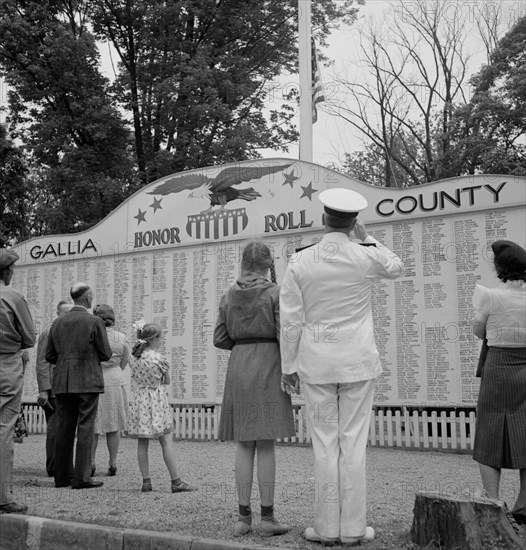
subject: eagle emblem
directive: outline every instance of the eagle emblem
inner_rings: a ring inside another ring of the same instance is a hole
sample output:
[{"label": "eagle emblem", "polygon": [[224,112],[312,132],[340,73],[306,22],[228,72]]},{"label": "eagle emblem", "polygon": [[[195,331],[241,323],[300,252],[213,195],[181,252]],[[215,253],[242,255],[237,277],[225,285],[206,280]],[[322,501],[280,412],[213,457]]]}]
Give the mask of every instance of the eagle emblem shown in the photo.
[{"label": "eagle emblem", "polygon": [[262,195],[251,187],[240,189],[234,186],[250,181],[257,180],[288,168],[292,163],[273,165],[247,166],[243,164],[225,167],[213,178],[208,176],[204,173],[177,175],[168,179],[154,188],[147,194],[163,196],[187,190],[191,190],[189,198],[209,200],[209,207],[200,214],[205,214],[211,212],[215,206],[220,206],[219,210],[223,210],[228,202],[239,200],[251,201]]}]

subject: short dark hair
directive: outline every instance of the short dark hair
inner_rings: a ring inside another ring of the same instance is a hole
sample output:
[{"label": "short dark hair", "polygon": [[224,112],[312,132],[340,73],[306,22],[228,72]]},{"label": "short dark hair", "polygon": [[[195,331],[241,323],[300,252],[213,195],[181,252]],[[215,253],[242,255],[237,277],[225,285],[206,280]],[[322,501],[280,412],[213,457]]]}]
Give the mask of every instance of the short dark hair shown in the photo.
[{"label": "short dark hair", "polygon": [[504,282],[511,281],[526,281],[526,250],[516,243],[512,241],[504,240],[498,240],[491,244],[494,255],[494,264],[498,278]]},{"label": "short dark hair", "polygon": [[89,285],[82,283],[72,286],[70,292],[71,297],[74,301],[80,299],[89,291],[91,287]]},{"label": "short dark hair", "polygon": [[324,222],[326,226],[336,229],[350,229],[354,226],[357,214],[352,216],[346,217],[335,216],[327,212],[324,212]]},{"label": "short dark hair", "polygon": [[106,304],[97,304],[93,310],[93,314],[100,317],[103,321],[106,327],[112,327],[115,323],[115,313],[113,309],[110,305]]},{"label": "short dark hair", "polygon": [[502,282],[513,281],[518,280],[526,282],[526,272],[519,267],[508,262],[504,263],[499,261],[496,256],[494,259],[494,264],[497,276]]}]

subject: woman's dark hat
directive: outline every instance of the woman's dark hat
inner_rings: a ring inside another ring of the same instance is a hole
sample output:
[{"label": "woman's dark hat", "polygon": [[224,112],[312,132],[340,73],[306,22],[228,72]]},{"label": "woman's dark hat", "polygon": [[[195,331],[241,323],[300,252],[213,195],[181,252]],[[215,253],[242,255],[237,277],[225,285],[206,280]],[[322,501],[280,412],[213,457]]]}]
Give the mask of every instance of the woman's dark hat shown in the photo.
[{"label": "woman's dark hat", "polygon": [[99,304],[101,305],[97,305],[94,309],[94,314],[100,317],[104,320],[108,320],[115,321],[115,315],[114,311],[112,307],[106,304]]},{"label": "woman's dark hat", "polygon": [[495,242],[491,245],[496,260],[499,265],[518,271],[526,271],[526,250],[514,242],[505,240],[500,240]]}]

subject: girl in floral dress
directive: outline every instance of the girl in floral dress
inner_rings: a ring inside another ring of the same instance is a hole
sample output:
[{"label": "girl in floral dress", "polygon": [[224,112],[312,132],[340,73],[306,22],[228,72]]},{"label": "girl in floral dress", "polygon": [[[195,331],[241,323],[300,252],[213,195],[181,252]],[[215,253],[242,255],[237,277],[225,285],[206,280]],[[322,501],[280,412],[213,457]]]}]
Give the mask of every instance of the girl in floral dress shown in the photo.
[{"label": "girl in floral dress", "polygon": [[177,469],[175,455],[172,442],[172,411],[169,404],[165,387],[170,383],[169,370],[169,363],[162,354],[157,351],[162,342],[162,328],[156,324],[139,322],[136,326],[138,339],[133,347],[129,363],[131,368],[132,386],[132,401],[130,405],[128,420],[128,435],[138,438],[138,449],[137,453],[140,471],[143,477],[142,493],[152,491],[152,486],[149,471],[149,461],[148,452],[150,439],[158,438],[162,448],[163,458],[171,477],[171,489],[173,493],[186,492],[196,490],[180,479]]}]

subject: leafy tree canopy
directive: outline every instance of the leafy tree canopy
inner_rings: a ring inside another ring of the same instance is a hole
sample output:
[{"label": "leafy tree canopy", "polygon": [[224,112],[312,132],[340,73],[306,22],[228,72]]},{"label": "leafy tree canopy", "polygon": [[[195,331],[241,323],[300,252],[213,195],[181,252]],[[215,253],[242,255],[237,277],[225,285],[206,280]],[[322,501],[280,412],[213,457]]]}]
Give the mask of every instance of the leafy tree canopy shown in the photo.
[{"label": "leafy tree canopy", "polygon": [[[171,172],[213,164],[260,157],[259,149],[287,150],[289,144],[297,140],[299,134],[292,123],[293,109],[287,104],[277,105],[268,116],[264,116],[264,108],[274,78],[284,71],[295,71],[297,67],[297,1],[245,0],[192,0],[159,2],[148,0],[139,3],[126,0],[95,0],[90,4],[94,29],[98,38],[110,42],[118,53],[120,62],[114,92],[121,106],[132,115],[138,166],[144,181],[149,181]],[[356,11],[352,0],[314,2],[313,23],[322,41],[334,21],[354,19]]]},{"label": "leafy tree canopy", "polygon": [[29,234],[29,226],[27,215],[29,209],[30,193],[29,183],[26,177],[28,171],[23,154],[7,137],[5,126],[0,123],[0,203],[1,207],[0,228],[0,248],[10,245],[16,240],[24,240]]},{"label": "leafy tree canopy", "polygon": [[467,171],[474,172],[496,173],[526,175],[526,148],[523,143],[526,133],[526,17],[522,17],[514,26],[499,42],[491,57],[490,63],[482,68],[471,80],[475,91],[470,102],[458,109],[456,120],[459,130],[459,135],[464,145],[464,160]]},{"label": "leafy tree canopy", "polygon": [[[0,5],[0,69],[9,86],[8,128],[13,138],[20,141],[28,156],[30,173],[39,192],[32,207],[36,233],[58,233],[84,229],[99,221],[139,186],[170,173],[186,169],[259,157],[261,148],[283,150],[298,137],[290,104],[277,105],[268,114],[264,108],[274,79],[280,72],[297,70],[297,1],[243,0],[1,0]],[[318,39],[323,43],[332,26],[342,21],[353,22],[360,0],[319,0],[313,4],[313,23]],[[110,83],[102,74],[98,46],[102,42],[110,43],[117,56],[115,80]]]},{"label": "leafy tree canopy", "polygon": [[41,229],[49,233],[64,232],[84,229],[97,222],[120,203],[132,185],[131,166],[127,153],[129,138],[124,122],[118,111],[111,103],[107,91],[108,82],[102,77],[98,68],[98,50],[92,35],[88,34],[82,12],[74,10],[74,3],[19,1],[8,0],[1,4],[0,34],[3,38],[0,47],[0,62],[10,88],[9,99],[12,135],[22,142],[29,154],[42,191],[34,204],[35,218],[46,220]]}]

